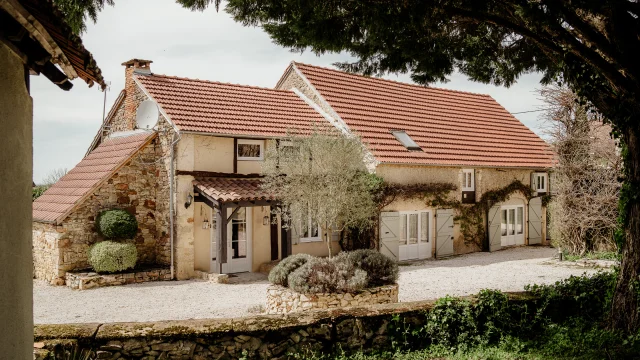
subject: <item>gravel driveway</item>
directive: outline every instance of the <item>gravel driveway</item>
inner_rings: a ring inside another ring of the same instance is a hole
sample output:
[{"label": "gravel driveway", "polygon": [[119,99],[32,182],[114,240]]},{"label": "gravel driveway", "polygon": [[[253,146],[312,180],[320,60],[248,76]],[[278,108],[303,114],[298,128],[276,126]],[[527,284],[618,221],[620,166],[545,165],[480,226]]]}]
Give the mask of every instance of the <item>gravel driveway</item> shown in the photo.
[{"label": "gravel driveway", "polygon": [[[219,284],[196,280],[165,282],[154,282],[113,287],[108,287],[79,291],[59,286],[52,286],[40,281],[34,281],[34,323],[115,322],[131,322],[244,316],[265,303],[268,282],[263,274],[249,273],[230,278],[230,284]],[[400,301],[412,301],[438,298],[447,295],[468,295],[487,288],[508,291],[521,291],[527,283],[551,283],[570,276],[585,273],[584,269],[542,264],[556,253],[555,249],[543,247],[521,247],[490,253],[475,253],[445,260],[425,261],[400,267]]]}]

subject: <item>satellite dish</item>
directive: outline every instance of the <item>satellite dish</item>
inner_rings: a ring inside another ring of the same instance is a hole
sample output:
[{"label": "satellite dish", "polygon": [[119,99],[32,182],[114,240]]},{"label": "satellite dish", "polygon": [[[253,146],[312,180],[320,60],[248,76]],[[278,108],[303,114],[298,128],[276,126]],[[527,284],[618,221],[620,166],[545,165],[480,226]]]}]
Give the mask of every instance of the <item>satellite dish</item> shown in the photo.
[{"label": "satellite dish", "polygon": [[154,128],[157,123],[159,115],[159,109],[157,103],[152,100],[145,100],[138,106],[136,114],[136,127],[139,129],[149,130]]}]

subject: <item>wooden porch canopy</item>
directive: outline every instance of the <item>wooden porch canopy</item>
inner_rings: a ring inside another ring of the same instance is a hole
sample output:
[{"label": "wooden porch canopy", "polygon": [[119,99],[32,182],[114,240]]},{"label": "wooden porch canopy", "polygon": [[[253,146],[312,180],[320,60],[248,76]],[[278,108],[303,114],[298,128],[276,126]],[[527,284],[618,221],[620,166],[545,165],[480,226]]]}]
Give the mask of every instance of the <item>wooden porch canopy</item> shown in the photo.
[{"label": "wooden porch canopy", "polygon": [[[216,215],[217,246],[216,250],[220,273],[222,272],[222,264],[227,262],[227,228],[226,224],[230,222],[234,214],[242,207],[267,206],[274,206],[276,203],[275,197],[261,188],[261,182],[260,178],[251,178],[205,177],[196,177],[193,181],[195,200],[197,202],[204,202],[212,208],[217,209]],[[233,211],[227,218],[226,213],[226,209],[233,209]]]}]

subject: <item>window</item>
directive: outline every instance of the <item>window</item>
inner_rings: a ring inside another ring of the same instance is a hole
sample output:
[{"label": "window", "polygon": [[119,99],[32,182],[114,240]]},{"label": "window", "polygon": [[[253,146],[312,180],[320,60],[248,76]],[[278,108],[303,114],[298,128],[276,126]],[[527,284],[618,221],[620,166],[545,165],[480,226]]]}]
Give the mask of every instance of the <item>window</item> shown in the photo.
[{"label": "window", "polygon": [[398,141],[409,150],[416,151],[423,151],[420,147],[405,131],[401,130],[392,130],[391,132]]},{"label": "window", "polygon": [[300,232],[299,231],[300,237],[300,243],[307,242],[318,242],[322,241],[322,240],[319,234],[319,228],[317,224],[313,223],[312,219],[310,214],[303,214],[302,219],[307,218],[307,222],[303,221],[299,226]]},{"label": "window", "polygon": [[263,152],[264,140],[255,140],[237,139],[237,160],[263,160]]},{"label": "window", "polygon": [[523,207],[517,207],[516,210],[517,210],[516,223],[516,230],[517,234],[523,234]]},{"label": "window", "polygon": [[507,211],[506,209],[502,209],[501,212],[501,236],[506,236],[507,234]]},{"label": "window", "polygon": [[462,191],[474,191],[475,189],[474,169],[464,169],[462,170],[463,174],[463,182]]},{"label": "window", "polygon": [[547,173],[534,173],[533,175],[532,186],[533,190],[537,192],[547,192],[548,181],[548,177]]},{"label": "window", "polygon": [[426,211],[411,211],[409,212],[400,213],[400,228],[399,245],[415,245],[419,243],[429,243],[429,226],[430,218],[429,220],[430,213]]}]

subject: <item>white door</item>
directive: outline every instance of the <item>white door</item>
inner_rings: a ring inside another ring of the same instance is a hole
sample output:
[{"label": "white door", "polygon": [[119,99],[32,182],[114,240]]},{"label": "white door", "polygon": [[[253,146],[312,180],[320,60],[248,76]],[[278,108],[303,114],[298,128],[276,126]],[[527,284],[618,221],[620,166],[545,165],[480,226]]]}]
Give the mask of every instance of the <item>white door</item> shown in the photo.
[{"label": "white door", "polygon": [[542,237],[542,202],[540,197],[536,197],[531,199],[528,206],[529,211],[528,216],[529,216],[528,229],[529,245],[540,244]]},{"label": "white door", "polygon": [[501,206],[501,246],[523,245],[525,243],[524,238],[524,207],[520,205],[516,206]]},{"label": "white door", "polygon": [[453,209],[438,209],[436,219],[436,256],[440,258],[454,255],[454,249],[453,242],[454,238],[453,233],[454,228],[453,217]]},{"label": "white door", "polygon": [[432,250],[430,212],[426,211],[409,211],[400,213],[399,222],[400,227],[399,242],[399,261],[406,260],[423,259],[431,257]]},{"label": "white door", "polygon": [[223,273],[229,273],[250,272],[252,263],[251,258],[252,254],[251,221],[252,208],[240,207],[236,213],[232,215],[234,209],[227,209],[227,217],[232,216],[227,225],[227,263],[222,266]]}]

